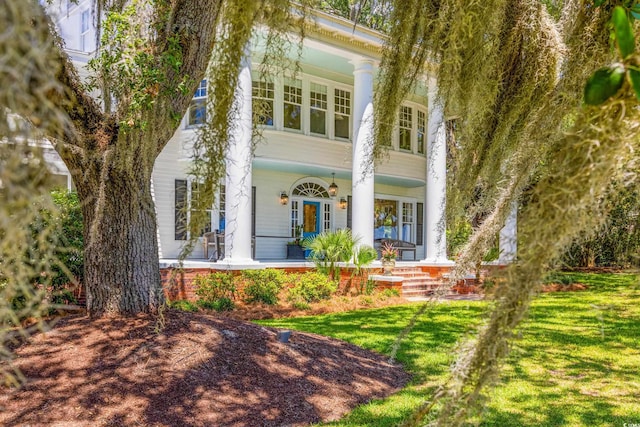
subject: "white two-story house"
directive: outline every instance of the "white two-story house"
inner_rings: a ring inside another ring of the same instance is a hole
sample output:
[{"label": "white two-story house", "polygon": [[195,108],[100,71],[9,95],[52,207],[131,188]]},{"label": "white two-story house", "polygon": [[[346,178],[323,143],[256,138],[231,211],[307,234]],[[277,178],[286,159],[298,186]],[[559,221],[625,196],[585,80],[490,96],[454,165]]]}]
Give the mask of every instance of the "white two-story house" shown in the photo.
[{"label": "white two-story house", "polygon": [[[376,239],[389,238],[412,243],[416,246],[415,262],[427,265],[451,265],[446,253],[444,218],[446,198],[446,149],[443,112],[435,100],[437,81],[426,73],[399,110],[393,139],[388,142],[388,156],[371,168],[368,162],[371,147],[373,98],[384,35],[323,12],[314,12],[315,24],[304,39],[301,58],[293,51],[291,57],[299,60],[300,71],[287,77],[260,76],[257,70],[262,54],[259,43],[251,44],[240,71],[238,92],[243,94],[232,141],[227,152],[227,175],[211,205],[208,231],[219,231],[226,249],[218,263],[242,265],[287,259],[287,244],[301,231],[306,236],[328,230],[350,228],[363,244],[373,245]],[[176,132],[156,161],[152,185],[157,211],[160,260],[176,260],[187,238],[184,223],[189,217],[181,214],[197,190],[188,173],[196,131],[206,118],[207,81],[203,79],[194,95],[193,101]],[[54,13],[71,58],[81,67],[96,50],[95,23],[89,0],[76,3],[62,1]],[[249,151],[252,122],[252,106],[259,101],[265,110],[260,123],[263,139],[253,154]],[[199,244],[191,255],[192,260],[210,260],[204,246]],[[515,231],[515,221],[504,230],[505,243]],[[409,252],[404,259],[413,259]]]}]

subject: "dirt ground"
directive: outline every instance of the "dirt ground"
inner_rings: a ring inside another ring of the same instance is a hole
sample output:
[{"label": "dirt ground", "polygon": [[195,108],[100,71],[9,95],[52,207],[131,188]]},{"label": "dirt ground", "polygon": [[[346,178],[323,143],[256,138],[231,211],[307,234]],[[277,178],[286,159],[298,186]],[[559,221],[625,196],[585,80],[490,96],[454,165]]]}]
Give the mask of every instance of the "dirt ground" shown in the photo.
[{"label": "dirt ground", "polygon": [[125,319],[103,319],[91,321],[85,316],[72,316],[60,319],[50,331],[33,336],[30,342],[17,346],[14,364],[25,375],[26,383],[20,390],[0,388],[0,425],[17,426],[297,426],[339,418],[359,404],[394,393],[408,383],[409,377],[400,366],[390,365],[384,357],[338,340],[294,331],[288,344],[277,341],[276,330],[229,318],[170,310],[165,315],[165,327],[160,330],[156,321],[148,316]]}]

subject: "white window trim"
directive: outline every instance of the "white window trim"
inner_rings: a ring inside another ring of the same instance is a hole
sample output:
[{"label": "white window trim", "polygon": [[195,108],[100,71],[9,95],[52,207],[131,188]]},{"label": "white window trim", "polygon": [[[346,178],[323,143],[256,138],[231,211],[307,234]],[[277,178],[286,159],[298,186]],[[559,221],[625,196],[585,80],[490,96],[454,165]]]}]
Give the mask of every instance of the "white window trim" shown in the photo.
[{"label": "white window trim", "polygon": [[[213,204],[206,210],[209,212],[211,219],[211,231],[218,230],[220,229],[220,192],[221,186],[225,184],[221,182],[214,196]],[[174,180],[182,180],[187,182],[187,194],[186,203],[188,208],[186,213],[187,231],[186,230],[187,240],[190,239],[190,230],[188,226],[191,220],[191,209],[190,209],[192,197],[192,184],[196,181],[191,177],[186,177],[182,178],[174,178]],[[175,193],[172,199],[175,200]],[[202,236],[198,236],[198,238],[202,238]],[[175,217],[174,222],[175,224]]]},{"label": "white window trim", "polygon": [[[88,41],[87,39],[91,30],[91,13],[90,9],[85,9],[80,12],[80,50],[87,53],[88,49],[86,47]],[[85,30],[82,27],[84,21],[85,13],[87,16],[87,26]]]},{"label": "white window trim", "polygon": [[[409,203],[413,205],[413,221],[409,223],[412,224],[411,238],[410,242],[416,243],[417,213],[417,203],[422,202],[416,198],[410,197],[406,197],[386,194],[374,193],[374,199],[379,199],[395,201],[397,204],[397,210],[398,214],[397,218],[398,238],[402,238],[402,229],[404,224],[403,217],[403,203]],[[426,210],[426,204],[425,207]]]},{"label": "white window trim", "polygon": [[[208,83],[208,79],[202,79],[197,86],[193,96],[190,101],[190,103],[195,100],[203,99],[205,102],[205,121],[209,111],[206,109],[208,108],[207,101],[210,93],[210,89]],[[189,123],[191,111],[191,105],[189,105],[189,109],[188,107],[186,113],[184,116],[184,129],[196,129],[203,124],[191,124]],[[196,92],[199,90],[202,80],[206,82],[206,96],[200,96],[196,97]]]},{"label": "white window trim", "polygon": [[[274,126],[263,125],[259,125],[264,129],[295,133],[318,138],[350,143],[352,142],[354,121],[353,117],[354,97],[354,90],[353,86],[337,82],[301,72],[296,74],[286,73],[281,76],[269,76],[274,84]],[[294,78],[302,81],[302,123],[300,131],[284,127],[284,84],[286,79],[292,79]],[[319,84],[327,87],[326,131],[326,135],[311,133],[310,128],[310,91],[311,83]],[[335,88],[349,92],[351,101],[349,119],[350,122],[348,139],[335,136],[335,128],[334,124],[335,116],[334,93]],[[253,64],[252,70],[252,79],[256,80],[260,78],[260,73],[256,71],[258,64]]]},{"label": "white window trim", "polygon": [[[305,91],[305,84],[302,76],[298,76],[294,77],[286,77],[281,80],[282,84],[280,88],[281,96],[280,102],[281,114],[281,130],[283,131],[308,135],[308,130],[304,131],[309,127],[308,120],[304,119],[308,114],[309,98],[308,91]],[[301,104],[290,103],[294,105],[300,105],[301,111],[301,115],[300,119],[301,123],[300,129],[288,128],[284,126],[284,87],[286,83],[295,80],[300,81],[301,97]]]}]

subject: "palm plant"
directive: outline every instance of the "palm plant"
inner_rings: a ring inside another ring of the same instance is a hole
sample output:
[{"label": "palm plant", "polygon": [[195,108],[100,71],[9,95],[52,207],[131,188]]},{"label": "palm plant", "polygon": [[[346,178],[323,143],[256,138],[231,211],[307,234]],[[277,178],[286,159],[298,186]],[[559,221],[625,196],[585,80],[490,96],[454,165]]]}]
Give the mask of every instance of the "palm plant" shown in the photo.
[{"label": "palm plant", "polygon": [[354,239],[349,229],[340,229],[335,231],[326,231],[319,234],[316,237],[303,241],[303,246],[310,251],[310,258],[314,263],[319,272],[328,275],[333,281],[339,281],[340,277],[340,271],[339,262],[346,262],[350,261],[354,254],[354,249],[355,245],[359,239]]},{"label": "palm plant", "polygon": [[363,279],[364,273],[364,267],[370,264],[377,259],[378,255],[376,249],[371,246],[367,245],[363,245],[356,248],[353,255],[353,260],[354,268],[351,277],[351,282],[353,282],[354,278],[357,277],[360,279],[358,283],[358,293],[361,294],[363,293],[365,283]]}]

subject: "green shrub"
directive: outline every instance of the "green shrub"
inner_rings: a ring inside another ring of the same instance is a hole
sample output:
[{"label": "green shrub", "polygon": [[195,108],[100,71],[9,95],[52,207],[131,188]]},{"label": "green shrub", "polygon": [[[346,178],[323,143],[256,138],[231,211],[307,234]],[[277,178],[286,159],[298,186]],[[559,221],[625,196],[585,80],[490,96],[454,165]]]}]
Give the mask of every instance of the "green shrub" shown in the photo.
[{"label": "green shrub", "polygon": [[361,295],[359,299],[359,302],[363,305],[364,305],[368,306],[373,304],[373,298],[370,296]]},{"label": "green shrub", "polygon": [[568,285],[576,283],[576,280],[574,276],[570,274],[566,274],[557,272],[550,272],[543,280],[543,284],[557,284]]},{"label": "green shrub", "polygon": [[198,305],[203,308],[220,312],[225,311],[232,311],[235,307],[235,303],[230,298],[222,297],[212,302],[201,300],[198,301]]},{"label": "green shrub", "polygon": [[198,307],[193,303],[187,300],[178,300],[176,301],[172,301],[168,303],[169,307],[182,311],[189,312],[196,312],[198,311]]},{"label": "green shrub", "polygon": [[44,290],[47,294],[46,298],[50,304],[76,304],[77,300],[69,289],[70,283],[79,283],[83,282],[84,269],[83,219],[81,205],[77,193],[64,190],[55,190],[50,193],[57,210],[53,211],[46,209],[40,209],[38,218],[31,224],[31,230],[34,235],[39,235],[47,227],[51,227],[53,231],[48,238],[51,244],[55,245],[54,258],[50,271],[44,272],[34,280],[36,286]]},{"label": "green shrub", "polygon": [[[81,206],[77,192],[70,192],[66,190],[54,190],[51,194],[53,200],[59,211],[55,220],[57,224],[57,236],[59,249],[56,254],[60,261],[65,266],[78,282],[83,282],[84,267],[83,252],[84,248],[83,237],[83,219]],[[51,284],[55,290],[60,290],[71,281],[67,275],[60,267],[54,266]]]},{"label": "green shrub", "polygon": [[53,291],[49,298],[51,304],[58,305],[64,305],[77,304],[78,302],[72,291],[68,289],[60,289],[62,290]]},{"label": "green shrub", "polygon": [[236,288],[233,277],[230,273],[215,272],[204,275],[196,275],[193,282],[195,288],[195,292],[199,299],[205,302],[212,303],[220,299],[225,298],[231,300],[235,298]]},{"label": "green shrub", "polygon": [[374,292],[376,287],[376,283],[374,280],[368,279],[365,284],[363,292],[365,295],[372,295]]},{"label": "green shrub", "polygon": [[392,288],[385,288],[381,293],[381,295],[387,298],[399,297],[400,296],[400,292],[396,289]]},{"label": "green shrub", "polygon": [[283,271],[274,269],[265,269],[263,270],[246,270],[242,272],[242,279],[244,283],[245,302],[250,303],[264,303],[270,305],[274,305],[278,303],[278,295],[282,288],[285,281],[286,275]]},{"label": "green shrub", "polygon": [[308,272],[298,276],[295,285],[289,289],[289,294],[287,299],[294,304],[302,302],[310,303],[319,301],[324,299],[328,299],[337,289],[337,284],[324,275],[316,272]]},{"label": "green shrub", "polygon": [[311,306],[309,304],[309,303],[302,301],[296,301],[292,303],[292,305],[293,307],[300,310],[310,310],[311,308]]}]

